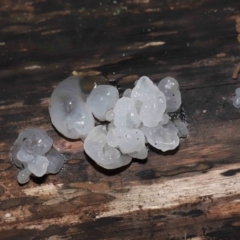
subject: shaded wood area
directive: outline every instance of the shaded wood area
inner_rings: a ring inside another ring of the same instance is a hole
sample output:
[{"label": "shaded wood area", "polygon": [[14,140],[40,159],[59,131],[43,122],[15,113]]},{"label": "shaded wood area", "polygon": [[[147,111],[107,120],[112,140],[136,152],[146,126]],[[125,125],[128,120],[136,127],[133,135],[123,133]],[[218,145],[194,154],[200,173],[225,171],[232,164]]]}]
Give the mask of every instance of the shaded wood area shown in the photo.
[{"label": "shaded wood area", "polygon": [[[0,146],[0,239],[46,239],[50,240],[59,239],[173,239],[220,239],[225,240],[240,239],[240,110],[233,107],[230,99],[234,94],[235,89],[240,86],[240,78],[236,80],[231,79],[234,68],[240,61],[239,51],[240,47],[240,26],[239,15],[240,5],[237,1],[205,0],[162,1],[154,0],[98,1],[28,0],[1,0],[0,8]],[[156,81],[168,75],[175,77],[180,83],[182,94],[184,113],[189,124],[190,136],[182,141],[177,150],[164,154],[151,149],[147,161],[133,161],[131,165],[119,170],[107,171],[100,168],[83,153],[82,141],[69,141],[61,137],[52,127],[48,111],[49,98],[54,87],[58,82],[71,75],[74,70],[83,74],[107,73],[110,79],[115,79],[122,88],[132,85],[139,76],[146,75]],[[18,170],[11,162],[9,155],[11,147],[19,132],[30,126],[38,127],[47,131],[54,140],[55,146],[64,154],[66,161],[64,168],[58,175],[50,175],[41,179],[33,179],[24,186],[19,186],[16,179]]]}]

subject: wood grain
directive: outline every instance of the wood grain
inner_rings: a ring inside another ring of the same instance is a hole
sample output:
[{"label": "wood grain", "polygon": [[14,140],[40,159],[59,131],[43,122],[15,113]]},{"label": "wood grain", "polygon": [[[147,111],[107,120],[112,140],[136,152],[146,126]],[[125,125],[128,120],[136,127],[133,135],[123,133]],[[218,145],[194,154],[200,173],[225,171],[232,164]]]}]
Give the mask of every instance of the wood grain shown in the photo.
[{"label": "wood grain", "polygon": [[[239,183],[240,163],[240,110],[233,107],[230,99],[234,94],[235,89],[240,86],[240,79],[232,80],[232,72],[240,61],[239,52],[239,3],[233,0],[225,1],[216,0],[152,1],[97,1],[25,0],[5,0],[0,2],[0,124],[0,240],[21,239],[112,239],[197,239],[240,239],[240,187]],[[147,75],[155,81],[169,75],[177,78],[181,87],[184,113],[189,124],[190,136],[182,140],[178,149],[165,153],[151,149],[147,161],[133,161],[131,165],[117,170],[109,171],[102,169],[84,154],[82,141],[68,141],[58,134],[51,124],[48,112],[49,98],[54,87],[58,82],[71,75],[74,70],[83,74],[103,72],[116,81],[122,89],[132,85],[139,76]],[[64,167],[58,175],[51,175],[38,179],[32,178],[30,182],[23,186],[18,185],[16,178],[18,171],[11,161],[9,154],[13,143],[20,131],[30,126],[34,126],[46,130],[53,139],[56,147],[62,152],[66,159]]]}]

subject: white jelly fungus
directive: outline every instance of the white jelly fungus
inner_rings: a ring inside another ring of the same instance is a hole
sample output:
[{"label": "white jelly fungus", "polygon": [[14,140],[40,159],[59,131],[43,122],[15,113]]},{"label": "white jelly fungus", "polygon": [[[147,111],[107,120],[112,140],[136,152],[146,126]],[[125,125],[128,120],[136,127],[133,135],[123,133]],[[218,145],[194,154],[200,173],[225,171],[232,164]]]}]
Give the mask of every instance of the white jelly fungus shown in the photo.
[{"label": "white jelly fungus", "polygon": [[109,85],[99,85],[94,88],[89,95],[86,102],[89,108],[93,114],[98,120],[102,121],[106,121],[106,114],[109,110],[113,109],[115,105],[119,98],[119,94],[118,89],[114,87]]},{"label": "white jelly fungus", "polygon": [[164,95],[153,83],[148,77],[144,76],[138,80],[138,81],[136,85],[133,89],[131,93],[131,99],[138,104],[141,103],[141,105],[139,111],[139,116],[144,125],[150,127],[154,127],[158,125],[158,124],[162,119],[164,113],[166,109],[166,99]]},{"label": "white jelly fungus", "polygon": [[81,82],[83,79],[79,77],[70,77],[59,83],[52,93],[50,101],[49,110],[51,120],[56,129],[66,137],[72,139],[77,139],[86,137],[91,130],[93,129],[94,125],[94,119],[92,113],[89,108],[85,102],[86,94],[84,94],[81,88]]},{"label": "white jelly fungus", "polygon": [[53,140],[48,136],[46,132],[36,128],[28,128],[20,133],[18,137],[14,143],[12,151],[12,158],[14,163],[17,167],[21,169],[19,173],[17,178],[19,183],[23,184],[29,181],[30,177],[32,174],[38,177],[41,177],[46,174],[55,174],[59,172],[62,167],[64,163],[64,159],[62,155],[53,147]]},{"label": "white jelly fungus", "polygon": [[237,88],[235,91],[236,96],[235,96],[232,98],[234,107],[236,108],[240,108],[240,88]]},{"label": "white jelly fungus", "polygon": [[147,138],[149,144],[150,144],[154,147],[163,151],[164,152],[166,151],[175,149],[179,144],[178,130],[174,124],[171,121],[164,125],[160,124],[155,127],[147,127],[143,125],[142,124],[141,129]]},{"label": "white jelly fungus", "polygon": [[106,126],[101,126],[101,125],[93,128],[93,129],[86,138],[84,142],[84,148],[87,154],[99,165],[107,169],[113,169],[121,167],[130,163],[131,161],[131,157],[121,153],[120,152],[117,148],[111,147],[107,142],[107,133]]},{"label": "white jelly fungus", "polygon": [[173,122],[177,128],[178,130],[178,136],[184,138],[186,138],[188,136],[189,132],[187,126],[187,124],[179,119],[174,119]]},{"label": "white jelly fungus", "polygon": [[[109,85],[95,85],[88,93],[82,89],[84,79],[80,77],[70,77],[59,84],[52,93],[49,110],[53,125],[66,137],[76,139],[81,137],[84,142],[84,150],[97,164],[106,169],[115,169],[126,165],[130,163],[132,158],[145,159],[148,154],[147,143],[160,150],[165,151],[175,149],[179,144],[179,137],[185,137],[189,134],[186,125],[178,119],[172,121],[168,113],[177,111],[181,104],[181,95],[178,82],[174,78],[168,77],[163,79],[156,86],[148,77],[144,76],[135,82],[134,89],[126,89],[120,99],[117,88]],[[93,115],[97,120],[108,122],[94,127],[95,126]],[[40,159],[44,163],[44,156]],[[46,169],[46,164],[41,167]],[[23,172],[25,176],[29,172]]]},{"label": "white jelly fungus", "polygon": [[174,78],[170,77],[166,77],[159,82],[158,87],[164,94],[166,98],[167,102],[166,112],[174,112],[178,110],[181,104],[181,95],[178,82]]}]

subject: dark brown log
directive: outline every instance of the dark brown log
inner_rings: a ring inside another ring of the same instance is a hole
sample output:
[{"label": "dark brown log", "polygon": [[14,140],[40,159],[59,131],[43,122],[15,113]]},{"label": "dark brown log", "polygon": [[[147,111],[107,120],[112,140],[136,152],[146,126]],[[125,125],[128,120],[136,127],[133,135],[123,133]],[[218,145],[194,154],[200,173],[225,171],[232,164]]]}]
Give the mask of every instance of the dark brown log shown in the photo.
[{"label": "dark brown log", "polygon": [[[240,110],[233,107],[230,99],[234,94],[236,88],[240,86],[240,79],[232,80],[232,73],[240,58],[239,53],[239,3],[233,0],[225,1],[218,0],[150,1],[71,1],[51,0],[46,1],[2,0],[0,4],[0,119],[1,123],[0,134],[0,240],[19,239],[112,239],[198,239],[240,239],[240,186],[239,182],[240,164]],[[133,161],[131,165],[114,171],[108,171],[100,168],[83,153],[82,141],[68,141],[57,133],[51,124],[48,109],[49,98],[54,87],[58,82],[71,75],[73,71],[88,74],[107,73],[110,79],[116,79],[122,89],[132,85],[139,76],[146,75],[155,81],[169,75],[175,77],[179,82],[181,87],[184,113],[189,124],[190,136],[182,141],[177,150],[165,153],[151,149],[148,159],[144,161]],[[18,185],[16,178],[18,170],[12,163],[9,156],[11,147],[20,131],[30,126],[34,126],[46,130],[66,158],[65,166],[58,175],[50,175],[40,179],[32,178],[30,182],[23,186]]]}]

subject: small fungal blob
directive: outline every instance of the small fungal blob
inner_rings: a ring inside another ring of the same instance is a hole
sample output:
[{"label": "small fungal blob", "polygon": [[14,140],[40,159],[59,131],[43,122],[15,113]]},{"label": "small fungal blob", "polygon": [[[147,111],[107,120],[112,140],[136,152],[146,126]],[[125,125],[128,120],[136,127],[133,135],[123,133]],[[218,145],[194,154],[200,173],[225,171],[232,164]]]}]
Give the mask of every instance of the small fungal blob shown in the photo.
[{"label": "small fungal blob", "polygon": [[140,125],[141,121],[138,113],[136,107],[135,109],[134,101],[130,98],[126,97],[122,97],[122,98],[118,100],[113,110],[114,114],[114,121],[113,119],[114,124],[116,127],[125,128],[130,128],[128,129],[134,128],[138,128]]},{"label": "small fungal blob", "polygon": [[131,93],[131,98],[139,107],[139,101],[141,104],[139,112],[139,116],[144,125],[150,127],[154,127],[158,125],[158,124],[161,120],[166,109],[166,99],[164,95],[153,83],[148,77],[144,76],[137,81],[137,82]]},{"label": "small fungal blob", "polygon": [[119,94],[118,89],[114,87],[109,85],[100,85],[93,88],[93,89],[87,98],[86,102],[89,108],[95,117],[100,121],[106,121],[106,113],[111,109],[113,109],[116,103],[119,98]]},{"label": "small fungal blob", "polygon": [[236,108],[240,108],[240,88],[237,88],[235,91],[236,96],[235,96],[232,98],[234,107]]},{"label": "small fungal blob", "polygon": [[88,106],[85,102],[86,97],[86,93],[82,92],[82,87],[84,79],[83,77],[70,77],[59,83],[52,93],[50,101],[49,110],[51,120],[56,129],[67,138],[74,139],[85,138],[88,134],[93,128],[95,123],[92,113]]},{"label": "small fungal blob", "polygon": [[107,140],[107,133],[106,126],[101,126],[101,125],[93,128],[93,129],[87,137],[84,142],[84,149],[85,151],[96,163],[104,168],[109,169],[113,169],[121,167],[130,163],[131,161],[131,157],[127,155],[123,154],[117,149],[108,145]]},{"label": "small fungal blob", "polygon": [[188,136],[189,132],[187,126],[187,124],[179,119],[174,119],[173,122],[177,128],[178,130],[178,136],[181,138],[186,138]]},{"label": "small fungal blob", "polygon": [[123,92],[123,97],[127,97],[130,98],[131,96],[131,92],[133,91],[129,88],[127,89]]},{"label": "small fungal blob", "polygon": [[12,159],[14,163],[17,167],[21,169],[18,175],[17,179],[20,184],[24,184],[28,182],[32,174],[38,177],[41,177],[46,174],[55,174],[59,172],[62,167],[64,163],[64,159],[62,155],[53,147],[53,141],[47,134],[47,133],[42,130],[35,128],[28,128],[20,133],[13,145],[12,152]]},{"label": "small fungal blob", "polygon": [[154,127],[150,127],[142,126],[141,129],[145,135],[149,143],[154,147],[164,152],[166,151],[175,149],[179,144],[178,130],[175,125],[171,122],[168,122],[168,123],[164,125],[160,124],[158,126]]},{"label": "small fungal blob", "polygon": [[159,82],[158,87],[164,94],[166,98],[167,102],[166,112],[174,112],[178,110],[181,104],[181,95],[178,82],[174,78],[170,77],[166,77]]}]

